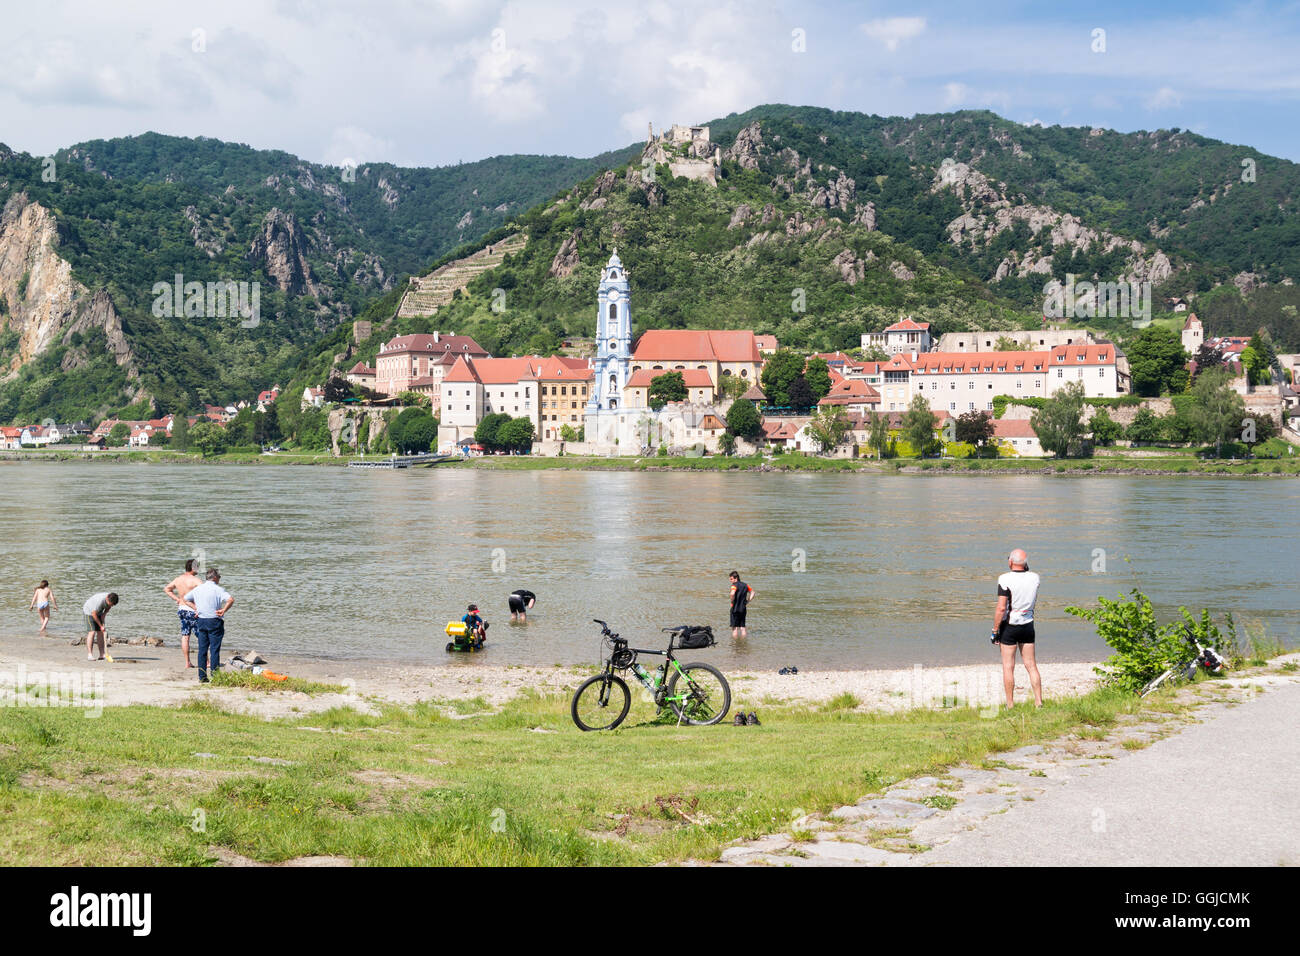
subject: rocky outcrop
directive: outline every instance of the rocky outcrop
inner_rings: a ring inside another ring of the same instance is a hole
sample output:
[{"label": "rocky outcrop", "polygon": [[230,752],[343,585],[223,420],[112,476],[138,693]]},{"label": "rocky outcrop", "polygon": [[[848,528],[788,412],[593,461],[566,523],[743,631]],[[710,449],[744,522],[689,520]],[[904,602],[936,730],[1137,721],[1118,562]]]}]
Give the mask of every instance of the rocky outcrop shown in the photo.
[{"label": "rocky outcrop", "polygon": [[598,177],[589,195],[580,205],[580,209],[600,209],[606,204],[606,198],[614,188],[616,181],[616,173],[612,170],[607,170]]},{"label": "rocky outcrop", "polygon": [[[104,288],[93,292],[73,277],[70,264],[58,254],[57,226],[53,215],[41,205],[30,201],[25,192],[12,195],[0,213],[0,298],[5,303],[0,326],[18,334],[17,350],[0,370],[0,377],[9,378],[27,363],[58,344],[68,345],[74,333],[102,330],[107,338],[107,349],[119,366],[125,366],[129,379],[139,379],[134,357],[111,298]],[[63,368],[76,368],[91,357],[80,347],[65,354]],[[137,398],[145,394],[137,389]]]},{"label": "rocky outcrop", "polygon": [[868,203],[858,205],[851,221],[852,223],[865,226],[868,231],[876,231],[876,210],[873,202],[866,202]]},{"label": "rocky outcrop", "polygon": [[565,278],[572,274],[580,263],[578,251],[578,243],[581,237],[581,230],[577,229],[563,241],[550,266],[549,273],[554,278]]},{"label": "rocky outcrop", "polygon": [[212,258],[224,250],[224,245],[218,235],[213,234],[211,230],[206,229],[199,216],[195,206],[189,204],[184,211],[184,216],[192,225],[191,233],[195,246]]},{"label": "rocky outcrop", "polygon": [[252,242],[248,258],[263,267],[274,284],[280,289],[289,293],[318,295],[320,290],[314,279],[306,256],[307,241],[293,213],[284,213],[277,207],[270,210],[264,218],[261,232]]},{"label": "rocky outcrop", "polygon": [[841,279],[850,285],[855,285],[864,278],[866,260],[859,259],[852,250],[846,248],[833,259],[833,265],[838,269]]},{"label": "rocky outcrop", "polygon": [[734,210],[728,225],[728,230],[738,228],[744,224],[751,214],[751,208],[746,204],[741,204]]},{"label": "rocky outcrop", "polygon": [[838,209],[848,212],[856,194],[856,185],[854,180],[841,171],[839,176],[830,180],[827,185],[814,187],[810,185],[808,192],[809,203],[815,208]]},{"label": "rocky outcrop", "polygon": [[890,265],[890,272],[898,279],[904,281],[909,281],[915,278],[915,273],[904,264],[898,261],[893,261]]},{"label": "rocky outcrop", "polygon": [[741,129],[731,147],[723,152],[723,157],[734,161],[744,169],[757,169],[763,144],[760,125],[757,121]]},{"label": "rocky outcrop", "polygon": [[[1087,251],[1095,246],[1107,253],[1118,250],[1126,254],[1122,275],[1098,277],[1104,281],[1148,282],[1155,286],[1166,280],[1174,270],[1167,255],[1159,249],[1150,250],[1141,242],[1089,227],[1078,217],[1048,207],[1026,203],[1022,195],[1013,202],[1005,193],[1005,184],[995,183],[969,165],[945,160],[932,179],[931,192],[952,188],[963,199],[964,213],[948,224],[947,231],[954,246],[986,245],[1001,233],[1023,222],[1036,238],[1046,229],[1052,246],[1059,249],[1065,247]],[[1034,250],[1014,250],[1002,259],[991,278],[996,282],[1011,276],[1022,277],[1052,272],[1052,255],[1039,256]]]}]

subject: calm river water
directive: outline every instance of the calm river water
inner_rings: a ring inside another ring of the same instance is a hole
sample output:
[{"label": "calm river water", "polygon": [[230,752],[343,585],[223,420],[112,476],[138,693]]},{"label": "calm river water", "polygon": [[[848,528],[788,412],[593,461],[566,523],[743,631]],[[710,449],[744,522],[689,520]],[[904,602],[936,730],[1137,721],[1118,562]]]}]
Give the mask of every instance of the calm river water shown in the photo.
[{"label": "calm river water", "polygon": [[[705,659],[737,667],[859,668],[986,661],[995,579],[1011,546],[1024,546],[1044,580],[1038,617],[1040,655],[1057,660],[1096,660],[1108,652],[1089,626],[1063,610],[1140,585],[1166,613],[1181,604],[1235,613],[1239,624],[1259,622],[1293,645],[1300,636],[1300,482],[1289,480],[894,476],[694,473],[500,472],[426,469],[385,472],[309,467],[19,463],[0,466],[0,635],[36,630],[35,614],[26,611],[33,585],[48,577],[62,608],[51,628],[69,637],[81,627],[81,604],[94,590],[116,589],[123,601],[110,618],[110,634],[176,636],[174,605],[160,590],[193,553],[218,567],[238,603],[228,618],[227,647],[338,658],[445,662],[443,625],[475,600],[493,625],[486,660],[540,664],[594,662],[598,648],[592,618],[604,618],[639,646],[660,646],[659,626],[684,622],[713,624],[722,641]],[[756,591],[748,645],[733,645],[727,627],[727,573],[734,567]],[[527,627],[510,627],[505,596],[519,586],[540,596]]]}]

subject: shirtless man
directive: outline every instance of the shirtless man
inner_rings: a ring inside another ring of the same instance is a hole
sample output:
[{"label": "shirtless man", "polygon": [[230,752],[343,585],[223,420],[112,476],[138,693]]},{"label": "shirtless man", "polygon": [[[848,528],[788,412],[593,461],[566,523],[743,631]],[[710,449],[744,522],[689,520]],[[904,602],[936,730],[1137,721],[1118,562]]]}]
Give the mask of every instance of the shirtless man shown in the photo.
[{"label": "shirtless man", "polygon": [[45,633],[49,621],[51,609],[57,611],[58,607],[48,580],[42,580],[40,584],[34,591],[29,609],[34,609],[38,611],[41,623],[38,633]]},{"label": "shirtless man", "polygon": [[186,669],[195,666],[190,663],[190,637],[197,634],[197,614],[186,605],[185,598],[204,581],[195,571],[196,560],[192,559],[185,561],[185,571],[170,582],[164,588],[164,592],[177,603],[180,625],[182,650],[186,663]]}]

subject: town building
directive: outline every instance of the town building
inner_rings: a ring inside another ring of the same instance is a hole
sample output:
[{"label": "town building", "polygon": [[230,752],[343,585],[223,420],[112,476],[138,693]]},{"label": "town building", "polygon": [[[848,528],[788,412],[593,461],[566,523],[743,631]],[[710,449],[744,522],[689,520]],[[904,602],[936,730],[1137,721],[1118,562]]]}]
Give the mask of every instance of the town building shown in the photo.
[{"label": "town building", "polygon": [[585,360],[559,356],[554,356],[537,361],[535,372],[540,400],[538,424],[536,434],[539,441],[546,442],[562,440],[565,426],[578,433],[584,426],[584,418],[594,380],[595,371]]},{"label": "town building", "polygon": [[864,350],[877,349],[889,355],[929,351],[933,343],[929,323],[914,321],[910,316],[877,333],[862,333],[861,346]]},{"label": "town building", "polygon": [[376,358],[374,389],[381,396],[392,397],[404,391],[413,391],[418,381],[427,378],[440,382],[457,358],[484,359],[489,357],[489,353],[468,336],[435,333],[398,336],[383,344]]},{"label": "town building", "polygon": [[735,376],[750,382],[758,380],[764,361],[755,334],[747,330],[675,330],[649,330],[639,338],[631,364],[632,372],[697,369],[707,373],[715,389],[719,389],[724,378]]},{"label": "town building", "polygon": [[713,403],[716,397],[714,382],[707,370],[696,368],[688,369],[643,369],[636,371],[628,381],[626,392],[628,400],[627,409],[644,409],[650,407],[649,390],[654,379],[675,371],[682,376],[687,390],[687,403],[701,405]]},{"label": "town building", "polygon": [[1183,348],[1190,356],[1195,357],[1200,348],[1204,343],[1204,333],[1203,324],[1194,313],[1189,313],[1181,332],[1181,343]]},{"label": "town building", "polygon": [[368,366],[362,361],[358,361],[345,375],[346,381],[353,385],[375,391],[377,373],[375,368]]},{"label": "town building", "polygon": [[999,342],[1011,342],[1030,350],[1048,350],[1059,346],[1076,344],[1087,345],[1096,344],[1095,339],[1087,329],[1069,329],[1044,328],[1033,331],[1017,330],[1009,331],[978,331],[945,333],[938,338],[934,351],[943,352],[982,352],[1005,350],[1000,348]]}]

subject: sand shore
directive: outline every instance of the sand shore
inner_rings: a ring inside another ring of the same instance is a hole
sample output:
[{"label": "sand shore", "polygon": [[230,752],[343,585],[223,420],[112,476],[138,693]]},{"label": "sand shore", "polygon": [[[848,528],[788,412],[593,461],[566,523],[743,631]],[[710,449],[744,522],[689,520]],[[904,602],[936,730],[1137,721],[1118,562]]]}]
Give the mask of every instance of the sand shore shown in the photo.
[{"label": "sand shore", "polygon": [[[529,688],[546,693],[569,694],[593,669],[492,664],[469,654],[434,665],[293,658],[241,645],[223,646],[222,663],[237,651],[260,650],[274,669],[298,678],[346,687],[343,693],[260,692],[243,688],[199,686],[195,669],[184,669],[177,638],[161,647],[116,644],[108,649],[115,663],[87,661],[85,647],[69,645],[67,636],[0,635],[0,709],[33,702],[32,687],[75,686],[86,710],[135,705],[178,706],[205,699],[225,710],[271,718],[309,714],[344,705],[372,711],[377,703],[447,702],[480,698],[496,707]],[[731,684],[736,705],[749,709],[780,703],[821,703],[848,692],[858,699],[860,709],[889,711],[970,703],[980,706],[994,705],[1002,700],[1000,667],[990,664],[881,670],[835,670],[801,669],[797,675],[781,675],[773,671],[723,670]],[[1092,663],[1040,663],[1046,697],[1082,695],[1097,686]],[[1029,698],[1023,668],[1017,667],[1017,701]],[[708,651],[694,655],[708,662]]]}]

